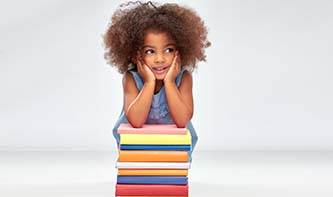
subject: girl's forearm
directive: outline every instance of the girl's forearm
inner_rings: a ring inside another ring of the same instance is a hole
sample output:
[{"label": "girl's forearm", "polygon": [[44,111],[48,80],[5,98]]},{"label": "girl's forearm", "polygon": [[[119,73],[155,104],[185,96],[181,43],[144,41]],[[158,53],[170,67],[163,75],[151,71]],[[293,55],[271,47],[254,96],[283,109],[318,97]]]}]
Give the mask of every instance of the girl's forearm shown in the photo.
[{"label": "girl's forearm", "polygon": [[186,126],[190,120],[192,118],[193,112],[192,108],[183,100],[179,91],[175,83],[171,82],[169,83],[165,83],[164,86],[165,84],[166,97],[170,113],[177,127],[186,127]]},{"label": "girl's forearm", "polygon": [[129,106],[126,112],[126,116],[129,122],[132,126],[137,128],[142,127],[142,126],[145,122],[149,113],[153,95],[154,94],[154,90],[155,84],[153,83],[145,83],[138,95]]}]

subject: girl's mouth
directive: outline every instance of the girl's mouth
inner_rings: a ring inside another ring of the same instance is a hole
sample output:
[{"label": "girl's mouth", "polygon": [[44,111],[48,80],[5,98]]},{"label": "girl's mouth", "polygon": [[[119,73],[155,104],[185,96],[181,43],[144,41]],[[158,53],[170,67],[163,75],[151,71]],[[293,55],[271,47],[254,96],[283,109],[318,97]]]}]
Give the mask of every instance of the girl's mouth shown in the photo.
[{"label": "girl's mouth", "polygon": [[153,71],[157,74],[161,74],[165,72],[169,67],[167,66],[165,67],[163,67],[153,68]]}]

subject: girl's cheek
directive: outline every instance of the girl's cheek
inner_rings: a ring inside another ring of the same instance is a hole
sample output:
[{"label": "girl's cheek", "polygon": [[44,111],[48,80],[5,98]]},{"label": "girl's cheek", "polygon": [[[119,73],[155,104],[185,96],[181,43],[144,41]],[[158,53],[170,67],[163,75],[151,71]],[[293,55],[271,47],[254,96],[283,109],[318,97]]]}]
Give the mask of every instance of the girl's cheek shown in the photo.
[{"label": "girl's cheek", "polygon": [[146,57],[144,57],[143,60],[146,65],[150,66],[151,60],[150,58]]}]

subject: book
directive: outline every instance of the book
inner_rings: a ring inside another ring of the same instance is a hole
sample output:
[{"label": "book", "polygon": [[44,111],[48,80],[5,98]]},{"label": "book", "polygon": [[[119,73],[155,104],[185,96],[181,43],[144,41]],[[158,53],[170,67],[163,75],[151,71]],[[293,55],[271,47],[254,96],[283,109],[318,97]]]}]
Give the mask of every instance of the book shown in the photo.
[{"label": "book", "polygon": [[168,151],[148,150],[119,150],[119,154],[118,161],[121,162],[187,162],[188,160],[188,152],[186,151]]},{"label": "book", "polygon": [[188,180],[189,179],[185,176],[124,176],[118,175],[117,178],[117,183],[120,184],[163,184],[182,185],[186,185]]},{"label": "book", "polygon": [[120,144],[119,147],[119,149],[124,150],[173,150],[186,151],[190,151],[191,149],[191,145],[152,145],[138,144],[132,145],[134,144]]},{"label": "book", "polygon": [[190,167],[190,162],[116,162],[116,168],[121,168],[125,169],[132,168],[137,168],[154,169],[158,168],[171,169],[189,169]]},{"label": "book", "polygon": [[115,195],[118,196],[170,196],[188,196],[188,184],[186,185],[154,185],[134,184],[116,184],[116,190]]},{"label": "book", "polygon": [[[151,196],[136,196],[130,195],[132,196],[115,196],[118,197],[153,197]],[[156,197],[190,197],[188,196],[153,196]]]},{"label": "book", "polygon": [[135,175],[154,176],[187,176],[188,174],[188,169],[118,169],[118,175],[128,176]]},{"label": "book", "polygon": [[135,128],[130,125],[132,124],[126,123],[122,123],[118,128],[117,132],[120,134],[174,134],[185,135],[187,132],[187,128],[179,128],[174,124],[145,124],[140,128]]},{"label": "book", "polygon": [[180,135],[172,134],[168,135],[162,134],[120,134],[120,144],[149,144],[162,145],[160,144],[169,145],[187,145],[191,144],[191,135],[189,131],[187,131],[186,135]]},{"label": "book", "polygon": [[[153,197],[151,196],[136,196],[130,195],[132,196],[115,196],[118,197]],[[190,197],[188,196],[153,196],[156,197]]]}]

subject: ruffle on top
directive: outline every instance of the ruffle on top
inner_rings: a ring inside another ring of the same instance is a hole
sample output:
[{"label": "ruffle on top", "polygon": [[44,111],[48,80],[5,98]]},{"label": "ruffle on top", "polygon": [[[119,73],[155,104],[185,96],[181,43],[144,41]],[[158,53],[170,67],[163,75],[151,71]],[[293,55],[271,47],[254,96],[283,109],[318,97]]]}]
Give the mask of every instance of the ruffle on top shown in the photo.
[{"label": "ruffle on top", "polygon": [[148,118],[152,120],[157,120],[155,121],[162,119],[168,115],[169,113],[169,109],[167,103],[165,95],[165,90],[163,86],[162,88],[160,91],[160,92],[155,95],[154,95],[150,111],[148,117]]}]

